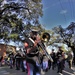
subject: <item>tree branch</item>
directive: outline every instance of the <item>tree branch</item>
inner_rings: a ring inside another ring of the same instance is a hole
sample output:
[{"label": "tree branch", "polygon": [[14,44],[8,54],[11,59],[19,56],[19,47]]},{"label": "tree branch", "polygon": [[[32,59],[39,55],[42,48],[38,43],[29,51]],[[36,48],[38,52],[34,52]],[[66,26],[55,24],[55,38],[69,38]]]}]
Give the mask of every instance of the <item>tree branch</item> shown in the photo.
[{"label": "tree branch", "polygon": [[24,9],[28,10],[29,13],[29,9],[28,8],[19,6],[19,7],[12,5],[14,6],[11,5],[6,6],[3,10],[0,10],[0,18],[2,14],[6,9],[14,8],[13,9],[15,10],[23,8]]}]

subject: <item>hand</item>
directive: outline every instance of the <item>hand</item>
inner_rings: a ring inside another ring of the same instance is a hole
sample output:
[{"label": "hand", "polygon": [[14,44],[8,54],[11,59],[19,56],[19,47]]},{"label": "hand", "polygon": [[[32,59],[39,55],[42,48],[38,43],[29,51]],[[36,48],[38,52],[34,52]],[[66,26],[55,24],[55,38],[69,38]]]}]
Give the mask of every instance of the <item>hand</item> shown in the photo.
[{"label": "hand", "polygon": [[28,48],[27,50],[27,54],[30,53],[31,48]]}]

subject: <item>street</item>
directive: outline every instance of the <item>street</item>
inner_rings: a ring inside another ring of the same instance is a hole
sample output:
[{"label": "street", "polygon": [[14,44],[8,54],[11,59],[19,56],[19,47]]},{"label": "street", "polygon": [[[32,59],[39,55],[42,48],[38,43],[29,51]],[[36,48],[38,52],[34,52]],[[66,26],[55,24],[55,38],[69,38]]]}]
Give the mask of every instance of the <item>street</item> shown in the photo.
[{"label": "street", "polygon": [[[28,75],[26,73],[21,71],[22,70],[15,70],[15,68],[11,69],[7,66],[2,66],[4,67],[0,67],[0,75]],[[71,69],[69,69],[67,64],[65,64],[65,69],[63,71],[63,75],[75,75],[75,67],[74,67]],[[45,75],[59,75],[57,72],[57,68],[53,69],[55,70],[50,69]]]},{"label": "street", "polygon": [[[15,68],[11,69],[7,66],[2,66],[4,67],[0,67],[0,75],[28,75],[26,73],[21,71],[22,70],[15,70]],[[65,65],[65,69],[63,71],[63,75],[75,75],[75,67],[72,67],[72,69],[69,69],[67,63]],[[61,75],[57,73],[57,68],[53,69],[55,70],[50,69],[45,75]]]}]

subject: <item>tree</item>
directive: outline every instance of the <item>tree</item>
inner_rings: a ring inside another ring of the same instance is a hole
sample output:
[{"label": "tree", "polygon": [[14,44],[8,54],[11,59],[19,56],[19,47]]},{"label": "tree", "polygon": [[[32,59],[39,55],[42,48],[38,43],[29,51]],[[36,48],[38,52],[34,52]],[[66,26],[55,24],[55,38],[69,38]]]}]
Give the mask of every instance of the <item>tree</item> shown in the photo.
[{"label": "tree", "polygon": [[38,20],[40,16],[41,18],[43,14],[42,13],[42,5],[41,0],[14,0],[16,1],[12,0],[11,1],[9,0],[0,0],[0,31],[1,35],[0,33],[0,39],[2,39],[8,42],[10,39],[14,41],[17,40],[21,40],[20,36],[22,36],[22,34],[26,28],[27,25],[31,26],[32,25],[37,25],[35,26],[39,25],[39,20]]},{"label": "tree", "polygon": [[[74,53],[74,65],[75,65],[75,23],[74,22],[71,22],[71,24],[67,28],[63,28],[60,26],[59,27],[54,29],[55,30],[55,32],[57,31],[58,34],[60,34],[60,37],[62,38],[63,41],[63,43],[66,43],[68,45],[68,47],[70,47],[73,50],[73,53]],[[57,30],[58,30],[58,31]]]}]

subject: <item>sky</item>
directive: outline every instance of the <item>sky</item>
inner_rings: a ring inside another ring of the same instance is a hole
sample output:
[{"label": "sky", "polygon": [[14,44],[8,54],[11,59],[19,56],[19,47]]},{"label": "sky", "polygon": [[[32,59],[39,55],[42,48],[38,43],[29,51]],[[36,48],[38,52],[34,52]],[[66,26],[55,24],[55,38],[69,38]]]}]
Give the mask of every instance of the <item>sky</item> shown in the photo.
[{"label": "sky", "polygon": [[75,0],[42,0],[43,8],[43,16],[39,19],[41,24],[47,29],[52,29],[52,28],[60,25],[64,28],[65,28],[69,25],[70,25],[71,22],[75,22]]}]

